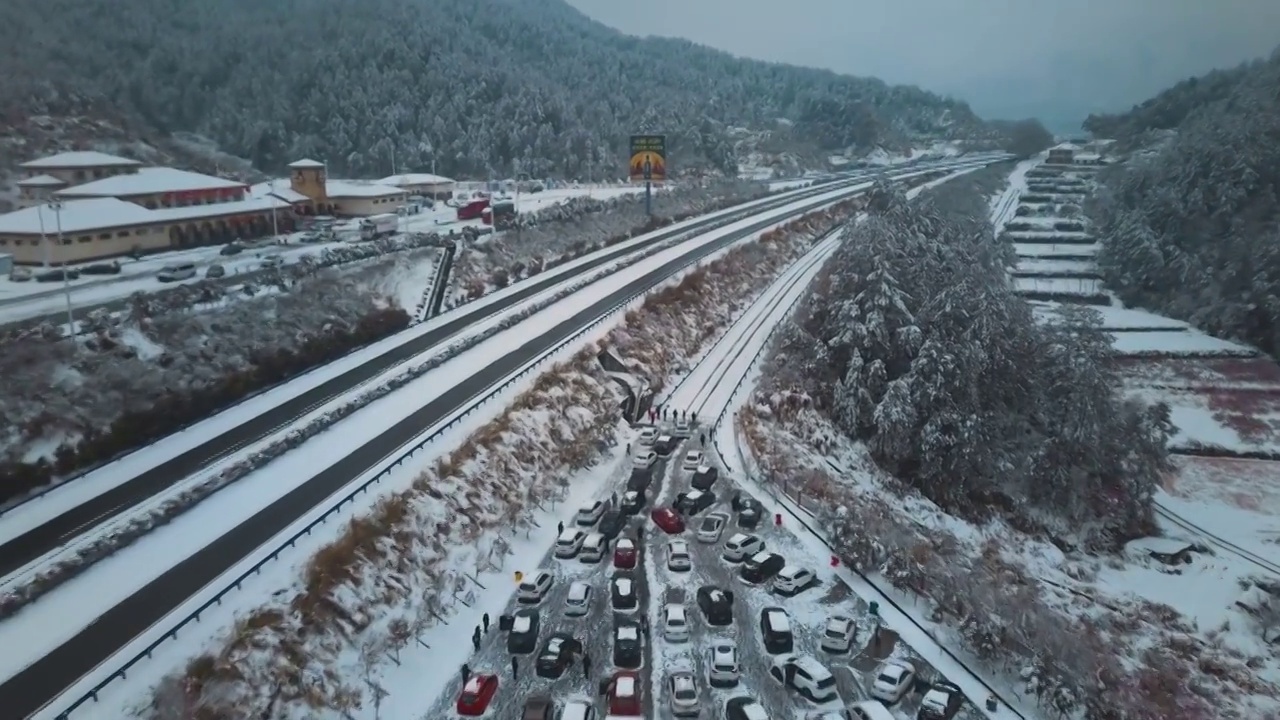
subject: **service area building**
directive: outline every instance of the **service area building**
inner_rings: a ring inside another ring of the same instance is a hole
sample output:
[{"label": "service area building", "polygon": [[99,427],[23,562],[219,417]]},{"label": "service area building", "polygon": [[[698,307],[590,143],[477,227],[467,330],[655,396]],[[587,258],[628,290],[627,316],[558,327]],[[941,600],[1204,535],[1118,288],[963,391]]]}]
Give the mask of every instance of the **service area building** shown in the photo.
[{"label": "service area building", "polygon": [[389,176],[378,181],[380,184],[399,188],[412,195],[419,195],[439,199],[448,199],[453,197],[457,184],[455,180],[445,177],[428,173],[408,173],[404,174]]}]

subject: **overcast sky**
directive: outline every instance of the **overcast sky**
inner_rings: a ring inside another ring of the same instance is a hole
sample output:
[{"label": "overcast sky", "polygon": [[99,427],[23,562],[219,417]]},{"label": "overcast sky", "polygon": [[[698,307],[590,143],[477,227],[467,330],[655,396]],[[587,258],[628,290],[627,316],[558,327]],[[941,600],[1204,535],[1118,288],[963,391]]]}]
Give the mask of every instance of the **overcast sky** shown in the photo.
[{"label": "overcast sky", "polygon": [[740,55],[878,77],[894,83],[909,83],[965,99],[982,116],[1012,118],[1036,115],[1060,130],[1071,130],[1091,111],[1123,110],[1182,78],[1268,54],[1280,41],[1280,0],[567,0],[593,18],[631,34],[682,37]]}]

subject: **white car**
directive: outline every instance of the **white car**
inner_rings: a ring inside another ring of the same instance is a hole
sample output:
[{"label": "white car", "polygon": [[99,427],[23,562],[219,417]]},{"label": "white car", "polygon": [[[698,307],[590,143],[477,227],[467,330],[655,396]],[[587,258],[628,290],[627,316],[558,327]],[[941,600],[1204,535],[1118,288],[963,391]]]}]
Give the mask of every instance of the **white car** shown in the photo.
[{"label": "white car", "polygon": [[574,558],[581,549],[587,535],[583,530],[576,528],[566,528],[557,539],[554,552],[555,557],[563,559],[567,559]]},{"label": "white car", "polygon": [[686,453],[682,462],[682,469],[690,471],[694,471],[703,464],[704,457],[702,452],[697,450],[691,450]]},{"label": "white car", "polygon": [[914,666],[905,661],[895,660],[881,664],[869,692],[872,698],[891,704],[898,702],[912,686],[916,673]]},{"label": "white car", "polygon": [[732,687],[738,684],[740,676],[740,667],[737,647],[732,641],[718,640],[711,648],[709,652],[709,683],[714,687]]},{"label": "white car", "polygon": [[570,586],[566,597],[564,615],[568,617],[583,617],[589,613],[593,594],[591,585],[583,581],[574,581]]},{"label": "white car", "polygon": [[574,699],[568,701],[564,706],[557,720],[595,720],[598,716],[595,708],[590,701],[583,699]]},{"label": "white car", "polygon": [[846,712],[850,720],[895,720],[894,715],[882,704],[876,701],[863,701],[850,706]]},{"label": "white car", "polygon": [[552,584],[553,578],[551,574],[543,569],[523,579],[518,587],[517,594],[517,601],[524,604],[534,604],[540,602],[549,590]]},{"label": "white car", "polygon": [[581,526],[588,527],[593,525],[599,520],[606,510],[606,504],[602,501],[598,500],[591,504],[583,506],[577,511],[576,518],[576,523]]},{"label": "white car", "polygon": [[686,572],[691,570],[692,564],[690,549],[687,542],[683,540],[674,540],[669,543],[668,554],[668,569],[677,572]]},{"label": "white car", "polygon": [[668,681],[669,692],[669,703],[672,714],[678,717],[689,716],[697,716],[701,714],[700,693],[693,673],[686,671],[679,671],[671,674]]},{"label": "white car", "polygon": [[650,427],[641,429],[637,439],[637,445],[644,447],[649,447],[653,445],[657,438],[658,432],[656,428]]},{"label": "white car", "polygon": [[681,604],[665,604],[663,613],[664,621],[664,637],[669,642],[687,642],[690,638],[690,627],[685,609]]},{"label": "white car", "polygon": [[822,650],[835,654],[847,653],[851,650],[856,632],[855,622],[847,616],[836,615],[829,618],[826,623],[820,644]]},{"label": "white car", "polygon": [[794,689],[802,696],[815,703],[821,703],[836,699],[838,695],[834,676],[825,666],[810,656],[789,653],[777,656],[773,661],[769,671],[771,676],[786,687]]},{"label": "white car", "polygon": [[653,466],[657,460],[657,453],[651,450],[645,450],[637,453],[632,460],[632,467],[639,469],[647,469]]},{"label": "white car", "polygon": [[730,519],[728,514],[721,512],[714,512],[707,515],[702,521],[697,532],[696,537],[699,542],[713,544],[717,542]]},{"label": "white car", "polygon": [[726,561],[738,563],[766,549],[762,539],[755,535],[736,533],[725,542],[723,557]]},{"label": "white car", "polygon": [[676,420],[674,431],[677,435],[689,435],[691,430],[691,425],[689,421],[685,419]]},{"label": "white car", "polygon": [[815,583],[817,579],[813,571],[798,566],[786,565],[778,572],[773,581],[773,590],[779,594],[788,596],[797,594]]}]

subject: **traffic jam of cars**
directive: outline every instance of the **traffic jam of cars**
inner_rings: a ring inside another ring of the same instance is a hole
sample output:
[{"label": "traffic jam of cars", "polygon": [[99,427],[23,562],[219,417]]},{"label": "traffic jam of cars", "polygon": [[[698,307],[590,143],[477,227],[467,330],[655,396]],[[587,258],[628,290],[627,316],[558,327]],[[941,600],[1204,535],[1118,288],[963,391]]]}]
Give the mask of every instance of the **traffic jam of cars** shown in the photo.
[{"label": "traffic jam of cars", "polygon": [[521,575],[512,607],[497,622],[498,639],[483,646],[479,627],[473,641],[478,652],[463,669],[462,686],[451,699],[458,716],[518,717],[522,720],[605,720],[609,718],[725,718],[729,720],[948,720],[978,717],[959,688],[944,680],[900,644],[880,648],[879,621],[848,602],[823,600],[832,581],[781,527],[781,518],[767,517],[761,502],[731,487],[703,449],[676,450],[698,442],[688,424],[668,432],[650,427],[642,429],[630,456],[626,488],[577,509],[570,523],[563,523],[545,566]]}]

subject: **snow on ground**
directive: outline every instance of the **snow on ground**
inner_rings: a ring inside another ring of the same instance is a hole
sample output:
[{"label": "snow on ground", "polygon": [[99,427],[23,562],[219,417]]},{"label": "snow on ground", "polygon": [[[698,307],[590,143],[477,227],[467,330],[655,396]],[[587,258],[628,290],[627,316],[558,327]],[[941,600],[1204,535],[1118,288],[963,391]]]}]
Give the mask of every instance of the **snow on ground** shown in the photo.
[{"label": "snow on ground", "polygon": [[1194,331],[1158,331],[1154,332],[1124,332],[1114,333],[1113,347],[1118,354],[1131,356],[1154,355],[1178,355],[1220,357],[1231,356],[1252,357],[1258,354],[1256,350],[1240,344],[1216,338]]},{"label": "snow on ground", "polygon": [[1015,277],[1013,286],[1020,292],[1036,292],[1060,294],[1064,295],[1093,296],[1100,294],[1102,290],[1101,280],[1090,278],[1025,277]]},{"label": "snow on ground", "polygon": [[1038,259],[1021,259],[1016,266],[1016,272],[1022,274],[1042,274],[1046,275],[1084,273],[1097,274],[1097,268],[1095,263],[1090,261],[1057,259],[1052,258]]},{"label": "snow on ground", "polygon": [[[1193,457],[1184,456],[1173,459],[1178,470],[1166,481],[1164,490],[1157,498],[1161,506],[1248,552],[1280,563],[1280,463],[1272,461]],[[1169,528],[1171,533],[1186,534],[1185,528]]]},{"label": "snow on ground", "polygon": [[1047,153],[1018,162],[1010,174],[1008,187],[1003,191],[992,198],[990,202],[991,220],[997,237],[1002,232],[1006,223],[1013,218],[1019,203],[1020,197],[1026,188],[1026,172],[1042,162]]},{"label": "snow on ground", "polygon": [[[1184,330],[1190,328],[1186,323],[1138,310],[1134,310],[1111,306],[1090,306],[1100,316],[1102,329],[1111,331],[1163,329],[1170,331]],[[1032,301],[1033,311],[1038,319],[1046,323],[1063,323],[1063,316],[1055,310],[1063,305],[1055,302],[1040,302]]]},{"label": "snow on ground", "polygon": [[1061,257],[1074,258],[1078,256],[1092,257],[1097,255],[1098,245],[1030,243],[1014,243],[1015,253],[1020,258],[1048,258]]},{"label": "snow on ground", "polygon": [[429,291],[435,278],[438,262],[443,251],[436,248],[427,249],[398,254],[395,264],[387,274],[377,278],[371,284],[371,289],[390,299],[397,305],[411,313],[421,302],[425,293]]}]

